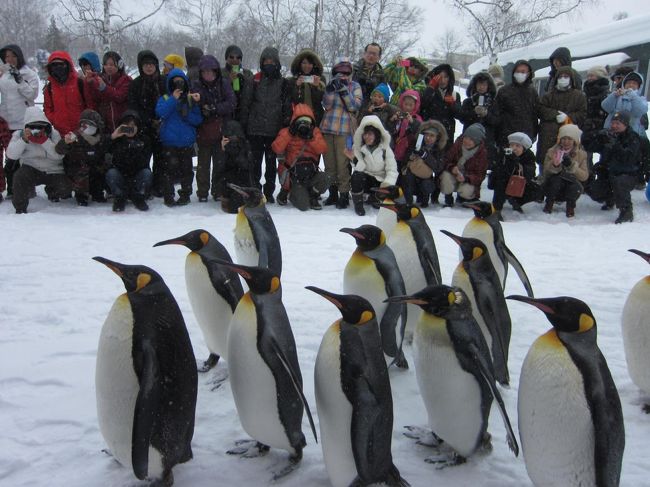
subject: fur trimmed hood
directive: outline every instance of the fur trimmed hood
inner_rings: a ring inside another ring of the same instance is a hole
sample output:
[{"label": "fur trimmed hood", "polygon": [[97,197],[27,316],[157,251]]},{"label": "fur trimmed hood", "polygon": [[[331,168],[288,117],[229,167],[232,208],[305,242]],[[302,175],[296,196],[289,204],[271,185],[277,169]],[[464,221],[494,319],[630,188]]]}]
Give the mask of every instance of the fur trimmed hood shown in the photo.
[{"label": "fur trimmed hood", "polygon": [[419,135],[428,129],[432,128],[437,129],[438,133],[439,133],[436,144],[439,150],[444,150],[448,140],[447,132],[445,128],[442,123],[436,120],[431,119],[421,123],[418,129],[417,135]]},{"label": "fur trimmed hood", "polygon": [[298,77],[301,73],[300,64],[303,59],[307,58],[314,66],[312,75],[322,76],[323,72],[323,66],[322,62],[317,54],[313,51],[309,49],[303,49],[296,55],[292,61],[291,65],[290,70],[293,76]]},{"label": "fur trimmed hood", "polygon": [[390,148],[391,137],[387,130],[384,127],[380,119],[375,115],[369,115],[362,118],[356,131],[355,130],[353,141],[355,149],[363,145],[363,140],[362,138],[365,127],[370,126],[376,129],[381,135],[382,139],[378,145],[384,149]]}]

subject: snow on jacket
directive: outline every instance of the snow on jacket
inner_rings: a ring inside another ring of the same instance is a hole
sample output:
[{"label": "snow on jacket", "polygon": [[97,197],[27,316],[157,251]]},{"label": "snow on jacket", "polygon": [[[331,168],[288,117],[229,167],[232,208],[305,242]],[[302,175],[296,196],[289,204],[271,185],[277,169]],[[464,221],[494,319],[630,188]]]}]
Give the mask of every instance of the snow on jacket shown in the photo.
[{"label": "snow on jacket", "polygon": [[100,90],[98,81],[92,80],[86,82],[88,86],[96,106],[96,110],[103,118],[105,125],[105,129],[108,133],[112,133],[118,125],[118,121],[124,112],[128,107],[128,100],[129,86],[132,80],[130,76],[126,74],[123,68],[118,70],[114,76],[110,76],[103,71],[100,75],[105,84],[105,88]]},{"label": "snow on jacket", "polygon": [[0,117],[6,120],[10,130],[16,130],[22,128],[26,108],[30,106],[34,106],[34,101],[37,97],[39,86],[39,82],[37,74],[30,68],[26,65],[22,51],[18,45],[8,45],[0,49],[0,57],[4,62],[6,51],[10,50],[18,57],[17,68],[22,78],[21,82],[17,83],[14,77],[10,74],[8,68],[0,77]]},{"label": "snow on jacket", "polygon": [[[177,147],[188,147],[193,145],[196,139],[196,129],[203,119],[200,109],[198,104],[194,103],[188,95],[185,99],[181,98],[177,100],[172,94],[173,92],[172,79],[179,77],[183,78],[189,86],[189,80],[185,74],[181,69],[175,68],[168,73],[167,78],[167,88],[168,94],[161,97],[158,101],[156,107],[156,114],[162,121],[160,129],[160,139],[164,146]],[[187,112],[185,116],[183,112]]]},{"label": "snow on jacket", "polygon": [[[607,117],[605,121],[604,128],[610,129],[612,118],[616,112],[625,111],[630,112],[630,128],[636,133],[641,136],[646,136],[645,130],[641,124],[641,117],[648,112],[648,103],[645,97],[641,95],[643,86],[643,82],[638,90],[630,90],[621,96],[617,96],[615,92],[610,93],[601,103],[602,108],[608,113]],[[628,73],[620,86],[624,86],[626,81],[629,76],[634,75],[638,76],[643,80],[643,78],[638,72]]]},{"label": "snow on jacket", "polygon": [[[397,180],[398,174],[397,165],[394,154],[390,146],[391,136],[384,128],[379,118],[373,115],[370,115],[363,118],[354,134],[353,143],[353,150],[356,161],[354,168],[354,172],[362,172],[371,176],[380,182],[382,186],[388,186],[395,185]],[[381,135],[381,141],[373,149],[363,143],[363,134],[365,126],[371,126],[377,129]]]},{"label": "snow on jacket", "polygon": [[78,127],[80,113],[87,108],[95,109],[95,105],[87,84],[80,82],[70,55],[64,51],[55,51],[48,57],[48,64],[57,59],[67,63],[69,68],[69,74],[67,80],[63,83],[59,83],[50,74],[47,84],[44,88],[44,110],[45,114],[56,130],[60,133],[66,134],[73,131]]},{"label": "snow on jacket", "polygon": [[[39,144],[31,142],[26,142],[22,137],[22,130],[15,131],[7,148],[6,155],[8,159],[20,159],[21,164],[28,165],[40,171],[50,174],[64,174],[63,155],[56,152],[55,148],[61,137],[59,133],[56,129],[52,128],[51,134],[43,144]],[[50,123],[41,110],[36,107],[30,107],[26,109],[23,126],[37,122]]]}]

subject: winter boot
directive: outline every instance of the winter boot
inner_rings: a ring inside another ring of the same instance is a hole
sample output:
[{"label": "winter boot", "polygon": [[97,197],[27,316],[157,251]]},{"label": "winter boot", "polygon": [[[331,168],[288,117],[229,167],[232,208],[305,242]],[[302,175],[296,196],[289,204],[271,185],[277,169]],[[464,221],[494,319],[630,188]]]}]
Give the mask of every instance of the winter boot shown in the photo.
[{"label": "winter boot", "polygon": [[336,186],[330,186],[329,189],[329,195],[327,199],[325,200],[324,205],[327,206],[335,205],[338,201],[338,191]]},{"label": "winter boot", "polygon": [[341,192],[338,197],[338,201],[336,203],[336,208],[339,209],[344,209],[348,207],[349,205],[349,192]]},{"label": "winter boot", "polygon": [[617,219],[615,220],[615,224],[620,224],[626,222],[632,222],[633,220],[633,211],[631,205],[630,207],[622,208],[619,211],[619,215]]},{"label": "winter boot", "polygon": [[417,203],[420,208],[427,208],[429,205],[429,194],[424,194],[417,197]]},{"label": "winter boot", "polygon": [[145,196],[140,194],[139,194],[132,196],[132,201],[134,205],[138,210],[142,211],[146,211],[149,209],[148,205],[145,200]]},{"label": "winter boot", "polygon": [[285,206],[287,205],[288,191],[284,189],[281,189],[277,197],[277,204],[281,206]]},{"label": "winter boot", "polygon": [[[367,199],[366,203],[371,205],[373,208],[378,209],[380,208],[381,203],[374,192],[371,192]],[[353,197],[353,202],[354,200],[354,195]]]},{"label": "winter boot", "polygon": [[431,204],[434,205],[438,204],[439,197],[440,193],[440,190],[439,189],[435,189],[431,194]]},{"label": "winter boot", "polygon": [[575,208],[576,204],[575,201],[567,201],[566,204],[566,217],[569,218],[573,218],[575,215]]},{"label": "winter boot", "polygon": [[126,204],[125,198],[120,196],[117,196],[114,198],[112,210],[114,212],[123,212],[125,209],[125,202]]},{"label": "winter boot", "polygon": [[601,210],[604,211],[608,211],[613,209],[614,205],[615,204],[611,201],[607,201],[601,206]]},{"label": "winter boot", "polygon": [[190,196],[187,194],[185,193],[180,195],[178,201],[177,199],[176,205],[181,206],[187,205],[190,204]]},{"label": "winter boot", "polygon": [[319,200],[320,194],[317,190],[312,190],[310,200],[310,208],[313,210],[322,210],[322,206]]},{"label": "winter boot", "polygon": [[448,195],[445,195],[444,199],[445,201],[443,207],[453,207],[454,205],[454,198],[452,194]]},{"label": "winter boot", "polygon": [[553,210],[554,202],[553,200],[547,198],[543,211],[544,213],[551,214]]},{"label": "winter boot", "polygon": [[84,193],[76,193],[75,196],[78,206],[85,207],[89,206],[88,205],[88,195]]},{"label": "winter boot", "polygon": [[354,210],[356,214],[360,216],[363,216],[367,213],[365,213],[363,197],[363,192],[359,192],[361,193],[352,193],[351,195],[354,207]]},{"label": "winter boot", "polygon": [[272,192],[265,192],[266,203],[268,204],[272,204],[275,203],[275,199]]}]

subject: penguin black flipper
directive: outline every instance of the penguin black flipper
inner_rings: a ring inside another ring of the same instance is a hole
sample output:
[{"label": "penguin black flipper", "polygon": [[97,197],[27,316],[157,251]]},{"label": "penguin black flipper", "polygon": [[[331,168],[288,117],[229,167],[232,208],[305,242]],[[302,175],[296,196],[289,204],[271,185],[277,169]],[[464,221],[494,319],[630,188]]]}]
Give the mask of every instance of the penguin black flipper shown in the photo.
[{"label": "penguin black flipper", "polygon": [[[226,267],[214,261],[210,262],[207,259],[203,261],[207,268],[210,279],[217,293],[226,300],[233,313],[244,293],[242,285],[237,273]],[[232,259],[223,259],[231,263]]]},{"label": "penguin black flipper", "polygon": [[[527,295],[532,298],[534,297],[532,286],[526,273],[522,265],[515,256],[509,248],[504,243],[502,247],[506,258],[508,263],[512,265],[519,277],[525,288]],[[505,283],[505,277],[504,280]]]},{"label": "penguin black flipper", "polygon": [[432,233],[421,212],[417,217],[407,221],[417,247],[420,263],[424,273],[427,285],[434,285],[442,283],[441,273],[437,251]]},{"label": "penguin black flipper", "polygon": [[143,481],[148,475],[148,465],[149,451],[157,405],[160,403],[159,366],[155,350],[150,340],[144,338],[139,344],[136,340],[136,346],[133,352],[133,360],[140,387],[135,406],[132,435],[132,464],[135,476]]},{"label": "penguin black flipper", "polygon": [[[559,331],[558,335],[566,347],[572,359],[582,374],[587,402],[591,412],[595,436],[595,454],[596,486],[618,486],[620,481],[621,467],[625,441],[624,423],[620,399],[609,369],[602,353],[595,343],[596,339],[596,329],[594,329],[573,336]],[[594,346],[598,352],[594,355]]]},{"label": "penguin black flipper", "polygon": [[470,344],[469,349],[484,381],[489,388],[494,398],[495,398],[507,432],[507,440],[509,447],[517,457],[519,453],[519,446],[513,430],[501,395],[496,385],[496,381],[491,369],[484,356],[480,352],[477,344]]},{"label": "penguin black flipper", "polygon": [[271,216],[265,206],[251,208],[245,208],[244,212],[248,220],[259,255],[258,267],[268,267],[276,276],[281,276],[282,268],[282,259],[280,243],[276,228]]},{"label": "penguin black flipper", "polygon": [[302,389],[300,378],[293,369],[291,365],[283,353],[276,341],[273,338],[270,342],[272,348],[277,355],[278,358],[291,378],[292,383],[300,397],[306,412],[315,441],[318,443],[317,434],[312,414],[307,400]]}]

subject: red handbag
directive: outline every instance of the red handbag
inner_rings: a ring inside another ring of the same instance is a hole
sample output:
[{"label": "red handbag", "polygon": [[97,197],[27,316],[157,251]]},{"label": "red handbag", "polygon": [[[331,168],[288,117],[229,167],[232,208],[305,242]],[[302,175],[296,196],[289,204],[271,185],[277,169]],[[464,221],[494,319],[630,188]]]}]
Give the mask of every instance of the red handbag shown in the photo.
[{"label": "red handbag", "polygon": [[507,196],[519,198],[522,197],[525,191],[526,183],[526,179],[522,176],[523,171],[521,165],[519,165],[517,172],[512,174],[509,179],[506,188],[505,193]]}]

